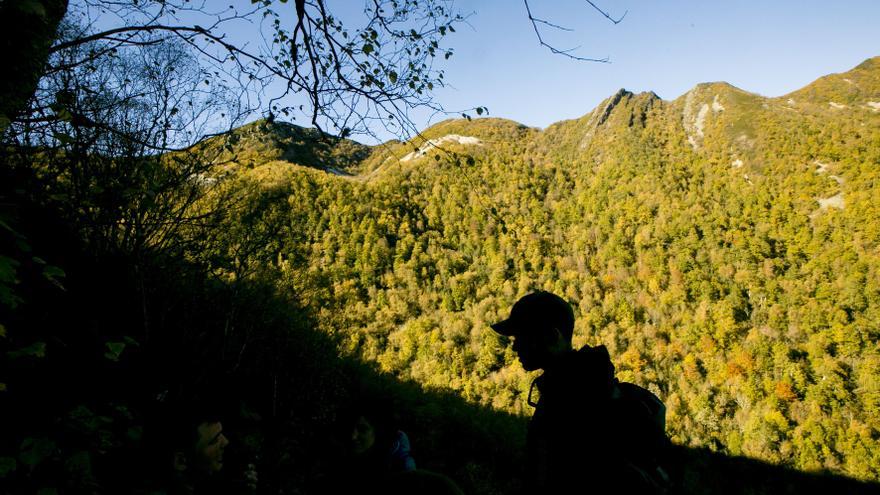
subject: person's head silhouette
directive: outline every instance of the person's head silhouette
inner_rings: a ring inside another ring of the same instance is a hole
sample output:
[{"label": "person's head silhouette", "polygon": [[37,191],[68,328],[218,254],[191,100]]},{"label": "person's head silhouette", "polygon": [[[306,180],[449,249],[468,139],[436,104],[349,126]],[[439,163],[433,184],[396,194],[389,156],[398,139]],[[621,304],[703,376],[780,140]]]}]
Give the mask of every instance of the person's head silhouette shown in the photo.
[{"label": "person's head silhouette", "polygon": [[347,453],[354,456],[362,456],[373,453],[389,450],[398,429],[396,423],[396,416],[390,404],[375,398],[361,397],[342,412],[341,417],[340,431]]},{"label": "person's head silhouette", "polygon": [[574,325],[574,316],[571,306],[559,296],[545,291],[536,291],[519,299],[514,305],[508,318],[491,326],[494,331],[500,334],[514,337],[513,349],[518,355],[522,366],[529,371],[545,368],[552,365],[561,356],[571,351],[571,343]]},{"label": "person's head silhouette", "polygon": [[225,435],[221,421],[224,407],[217,400],[188,397],[166,402],[163,395],[148,413],[144,428],[143,475],[145,485],[154,488],[163,486],[171,492],[187,493],[196,490],[202,490],[223,482],[224,454],[230,442]]}]

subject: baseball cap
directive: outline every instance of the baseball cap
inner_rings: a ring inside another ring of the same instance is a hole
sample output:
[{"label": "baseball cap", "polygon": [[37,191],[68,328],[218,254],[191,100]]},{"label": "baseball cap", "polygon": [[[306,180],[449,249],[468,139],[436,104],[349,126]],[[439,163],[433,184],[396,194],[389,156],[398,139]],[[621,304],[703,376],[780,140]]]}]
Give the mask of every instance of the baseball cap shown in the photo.
[{"label": "baseball cap", "polygon": [[571,306],[562,298],[552,293],[539,290],[526,295],[521,298],[513,305],[510,315],[507,319],[491,325],[492,329],[499,334],[507,336],[515,336],[526,331],[534,331],[540,328],[556,327],[564,337],[570,340],[573,334],[574,316]]}]

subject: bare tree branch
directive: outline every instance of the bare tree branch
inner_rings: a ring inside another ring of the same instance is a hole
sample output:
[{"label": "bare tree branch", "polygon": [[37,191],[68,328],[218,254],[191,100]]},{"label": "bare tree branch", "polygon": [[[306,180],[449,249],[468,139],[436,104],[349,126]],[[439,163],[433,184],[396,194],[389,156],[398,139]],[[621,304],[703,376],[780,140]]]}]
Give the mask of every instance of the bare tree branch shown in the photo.
[{"label": "bare tree branch", "polygon": [[[604,63],[610,63],[609,57],[599,58],[586,57],[575,55],[573,52],[581,48],[580,46],[567,49],[561,49],[547,42],[544,38],[539,27],[542,25],[558,30],[570,32],[573,30],[534,15],[528,0],[523,0],[527,15],[540,45],[546,47],[551,53],[564,56],[574,60],[580,61]],[[589,0],[585,0],[592,8],[615,25],[621,22],[628,12],[616,19],[608,13]]]},{"label": "bare tree branch", "polygon": [[625,11],[619,18],[615,19],[611,16],[605,11],[599,7],[593,2],[590,0],[585,0],[586,2],[602,15],[613,23],[615,24],[619,24],[627,14],[629,11]]},{"label": "bare tree branch", "polygon": [[111,29],[88,36],[71,40],[54,45],[50,49],[50,53],[53,53],[91,42],[104,39],[111,39],[117,41],[133,42],[130,40],[124,40],[111,38],[115,35],[128,32],[135,32],[139,33],[144,32],[160,31],[189,32],[197,33],[207,35],[208,33],[205,29],[199,26],[177,26],[155,25],[142,25],[140,26],[127,26]]}]

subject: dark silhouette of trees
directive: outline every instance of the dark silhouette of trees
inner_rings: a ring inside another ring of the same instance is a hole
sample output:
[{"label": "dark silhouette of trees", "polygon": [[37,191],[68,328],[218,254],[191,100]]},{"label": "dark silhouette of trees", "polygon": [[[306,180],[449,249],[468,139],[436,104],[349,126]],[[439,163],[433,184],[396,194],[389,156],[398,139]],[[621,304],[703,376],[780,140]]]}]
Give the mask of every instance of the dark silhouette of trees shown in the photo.
[{"label": "dark silhouette of trees", "polygon": [[[3,29],[0,38],[4,51],[2,65],[7,69],[0,92],[0,131],[12,121],[28,116],[28,103],[44,75],[94,63],[132,49],[176,40],[194,54],[204,71],[206,92],[217,86],[239,90],[242,115],[258,112],[287,119],[303,119],[311,125],[338,135],[373,134],[379,128],[398,136],[411,135],[420,131],[411,114],[417,108],[444,115],[448,111],[432,97],[435,90],[447,83],[436,61],[450,58],[455,51],[445,41],[466,18],[447,0],[373,0],[365,3],[361,25],[342,20],[321,0],[255,0],[245,7],[219,7],[205,1],[192,1],[28,0],[2,4]],[[568,30],[534,13],[528,1],[523,4],[538,41],[553,53],[584,61],[609,61],[576,55],[575,49],[560,49],[544,40],[543,28]],[[257,42],[237,39],[235,33],[244,30],[260,34]],[[621,22],[591,1],[590,7],[613,23]],[[63,19],[67,19],[68,28],[59,29]],[[484,107],[475,107],[476,114],[485,113]],[[79,57],[65,56],[74,51]]]},{"label": "dark silhouette of trees", "polygon": [[59,25],[67,10],[67,0],[35,0],[22,2],[4,2],[0,7],[0,65],[4,70],[4,76],[0,82],[0,131],[5,130],[9,123],[23,112],[37,85],[44,72],[44,65]]},{"label": "dark silhouette of trees", "polygon": [[[18,28],[3,32],[8,51],[17,54],[4,65],[19,69],[10,73],[3,96],[5,124],[28,114],[27,104],[43,75],[79,67],[128,51],[175,40],[195,55],[204,71],[205,91],[218,86],[239,90],[243,114],[259,111],[292,119],[305,118],[311,125],[341,135],[370,132],[371,126],[379,125],[399,135],[417,132],[409,116],[413,109],[422,107],[443,111],[432,97],[433,90],[444,85],[443,72],[434,66],[436,58],[449,58],[453,52],[441,44],[463,19],[446,0],[432,0],[425,2],[378,0],[366,4],[362,26],[345,25],[321,0],[287,2],[257,1],[245,8],[217,7],[207,2],[171,1],[124,2],[88,0],[73,3],[36,0],[4,3],[3,21]],[[235,30],[244,26],[259,37],[259,42],[233,39]],[[63,17],[71,28],[58,30]],[[79,54],[77,59],[66,55],[73,51]]]}]

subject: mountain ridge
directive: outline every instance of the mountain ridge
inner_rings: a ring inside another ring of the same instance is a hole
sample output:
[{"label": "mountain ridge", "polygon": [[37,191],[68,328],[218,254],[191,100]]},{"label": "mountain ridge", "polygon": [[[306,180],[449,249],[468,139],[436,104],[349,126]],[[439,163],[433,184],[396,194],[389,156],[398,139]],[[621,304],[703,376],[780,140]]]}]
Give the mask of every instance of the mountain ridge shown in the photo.
[{"label": "mountain ridge", "polygon": [[[259,120],[234,130],[236,150],[248,152],[245,162],[250,165],[276,160],[318,169],[335,175],[368,180],[376,177],[389,162],[410,157],[430,140],[443,140],[445,136],[458,136],[491,146],[502,141],[516,140],[537,141],[538,146],[569,150],[560,154],[572,156],[587,149],[601,127],[608,128],[609,118],[622,128],[645,127],[649,115],[659,118],[658,112],[680,113],[681,129],[693,150],[698,152],[702,145],[709,128],[721,126],[728,139],[735,143],[753,140],[754,122],[767,118],[767,112],[804,112],[821,115],[825,118],[845,118],[845,112],[853,110],[869,115],[880,111],[880,57],[872,57],[846,72],[824,76],[799,89],[778,97],[765,97],[742,89],[723,81],[699,83],[685,93],[671,100],[664,100],[651,91],[636,94],[622,88],[598,104],[594,109],[580,117],[554,123],[544,129],[532,128],[508,119],[493,117],[469,119],[447,119],[431,126],[407,142],[391,141],[377,145],[365,145],[352,140],[320,134],[315,130],[288,123]],[[464,151],[468,146],[447,138],[443,145],[434,146],[439,152],[446,149]],[[584,129],[579,136],[560,136],[575,133],[574,128]],[[431,153],[420,150],[418,159]],[[619,113],[625,114],[617,121],[612,118]],[[473,145],[467,152],[476,152]]]}]

